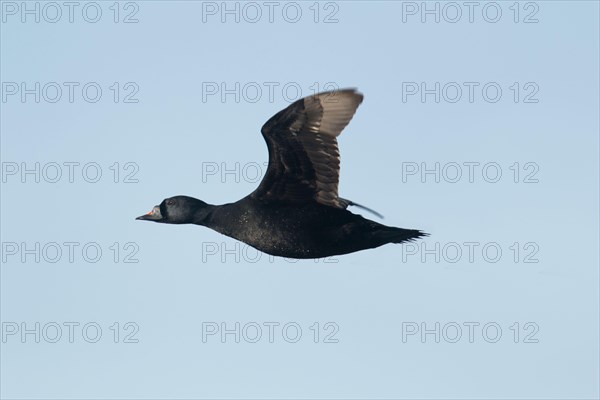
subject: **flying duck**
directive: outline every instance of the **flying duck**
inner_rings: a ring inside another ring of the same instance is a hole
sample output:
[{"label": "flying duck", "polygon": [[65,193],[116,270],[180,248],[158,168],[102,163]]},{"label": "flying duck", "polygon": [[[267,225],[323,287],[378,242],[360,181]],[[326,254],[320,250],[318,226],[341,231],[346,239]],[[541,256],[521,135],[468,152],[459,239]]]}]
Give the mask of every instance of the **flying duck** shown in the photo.
[{"label": "flying duck", "polygon": [[165,199],[148,213],[135,219],[174,224],[193,224],[205,226],[249,245],[265,253],[288,258],[309,259],[345,254],[378,247],[388,243],[402,243],[428,235],[420,230],[398,228],[384,225],[348,211],[348,206],[356,206],[372,211],[352,201],[339,197],[338,192],[340,161],[337,138],[352,118],[364,97],[353,88],[312,95],[298,100],[276,114],[265,123],[261,131],[268,147],[269,161],[266,173],[257,189],[237,202],[220,205],[211,205],[190,196],[176,196]]}]

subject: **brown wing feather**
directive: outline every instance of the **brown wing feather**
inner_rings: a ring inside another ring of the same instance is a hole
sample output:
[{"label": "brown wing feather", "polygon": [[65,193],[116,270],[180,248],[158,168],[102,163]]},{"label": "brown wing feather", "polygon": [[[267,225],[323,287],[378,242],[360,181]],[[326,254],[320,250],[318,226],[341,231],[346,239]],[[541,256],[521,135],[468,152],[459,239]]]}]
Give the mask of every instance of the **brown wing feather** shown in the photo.
[{"label": "brown wing feather", "polygon": [[327,205],[344,209],[349,204],[338,196],[338,188],[340,164],[340,157],[336,138],[350,121],[364,97],[353,89],[332,92],[324,92],[298,100],[269,119],[261,129],[269,150],[269,164],[265,176],[252,196],[263,201],[283,201],[293,203],[314,201]]}]

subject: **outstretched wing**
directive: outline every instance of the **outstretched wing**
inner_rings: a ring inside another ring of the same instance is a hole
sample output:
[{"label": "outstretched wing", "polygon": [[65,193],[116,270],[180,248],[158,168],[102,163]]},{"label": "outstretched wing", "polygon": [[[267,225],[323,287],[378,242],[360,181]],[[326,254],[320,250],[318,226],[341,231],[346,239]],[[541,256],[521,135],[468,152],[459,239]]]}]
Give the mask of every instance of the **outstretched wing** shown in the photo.
[{"label": "outstretched wing", "polygon": [[349,201],[339,198],[338,191],[340,157],[336,138],[348,124],[363,99],[363,95],[352,89],[321,93],[298,100],[269,119],[261,129],[269,151],[269,164],[265,175],[258,188],[251,194],[254,198],[265,201],[282,201],[292,203],[304,203],[312,201],[339,208],[346,208]]}]

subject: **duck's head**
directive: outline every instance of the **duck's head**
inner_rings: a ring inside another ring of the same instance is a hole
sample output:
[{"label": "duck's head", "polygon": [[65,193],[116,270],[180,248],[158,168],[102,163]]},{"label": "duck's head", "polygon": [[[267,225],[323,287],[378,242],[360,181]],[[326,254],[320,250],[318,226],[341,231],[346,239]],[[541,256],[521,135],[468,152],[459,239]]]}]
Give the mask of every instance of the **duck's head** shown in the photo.
[{"label": "duck's head", "polygon": [[158,205],[153,207],[151,211],[143,215],[136,218],[136,220],[145,220],[163,223],[178,224],[195,223],[199,223],[206,217],[209,205],[202,201],[192,197],[186,196],[174,196],[165,199]]}]

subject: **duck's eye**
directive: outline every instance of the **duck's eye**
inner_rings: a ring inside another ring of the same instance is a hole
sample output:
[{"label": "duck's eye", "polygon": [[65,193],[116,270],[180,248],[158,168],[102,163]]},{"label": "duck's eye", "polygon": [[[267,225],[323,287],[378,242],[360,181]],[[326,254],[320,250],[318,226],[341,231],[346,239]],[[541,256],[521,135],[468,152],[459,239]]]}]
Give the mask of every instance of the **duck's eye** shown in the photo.
[{"label": "duck's eye", "polygon": [[170,199],[168,200],[167,201],[167,205],[173,205],[175,204],[175,200],[171,199]]}]

